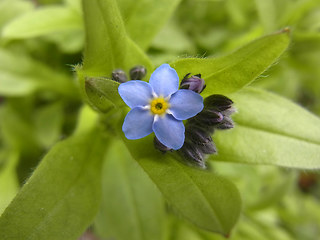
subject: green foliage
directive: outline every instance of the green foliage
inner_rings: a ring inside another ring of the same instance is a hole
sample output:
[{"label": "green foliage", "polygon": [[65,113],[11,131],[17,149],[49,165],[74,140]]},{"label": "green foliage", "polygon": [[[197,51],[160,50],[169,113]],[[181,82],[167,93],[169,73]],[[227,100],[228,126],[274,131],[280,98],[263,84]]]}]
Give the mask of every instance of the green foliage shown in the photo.
[{"label": "green foliage", "polygon": [[218,133],[215,139],[220,153],[216,156],[211,159],[218,160],[262,164],[271,164],[288,167],[312,169],[316,169],[320,168],[320,163],[318,159],[320,155],[320,119],[302,108],[283,98],[259,89],[247,88],[231,96],[237,104],[239,114],[236,114],[234,118],[236,125],[235,129],[225,133]]},{"label": "green foliage", "polygon": [[[230,0],[226,1],[208,0],[139,0],[135,1],[123,0],[0,0],[0,215],[0,239],[77,239],[89,226],[93,233],[107,239],[220,240],[228,236],[232,240],[253,239],[314,240],[320,233],[319,191],[315,184],[319,182],[320,130],[319,126],[320,102],[320,67],[319,20],[320,0]],[[199,169],[189,165],[175,152],[161,153],[154,148],[152,135],[139,140],[126,140],[120,128],[128,109],[118,94],[118,83],[110,79],[112,71],[120,67],[127,73],[135,65],[144,65],[147,69],[146,82],[156,66],[168,61],[178,72],[180,80],[188,73],[196,74],[201,73],[208,86],[201,95],[226,94],[233,100],[238,112],[232,115],[236,128],[226,131],[216,131],[212,137],[219,152],[207,159],[208,169]],[[314,171],[300,173],[298,169]]]},{"label": "green foliage", "polygon": [[183,78],[185,74],[190,72],[194,74],[200,73],[206,82],[207,88],[203,95],[206,96],[215,93],[224,94],[236,91],[249,84],[265,71],[269,66],[275,62],[288,46],[290,39],[288,34],[289,30],[285,29],[278,33],[263,37],[254,41],[249,44],[226,56],[218,58],[196,59],[182,59],[171,63],[171,66],[176,69],[180,78]]},{"label": "green foliage", "polygon": [[152,182],[132,158],[121,141],[117,140],[110,145],[110,150],[106,156],[103,168],[102,191],[103,190],[101,207],[95,222],[95,226],[99,235],[104,238],[108,238],[140,240],[146,240],[150,239],[159,240],[163,239],[165,218],[163,201],[161,196]]},{"label": "green foliage", "polygon": [[125,26],[127,31],[129,35],[142,49],[146,49],[150,46],[151,42],[157,33],[169,18],[181,0],[160,0],[156,1],[142,0],[135,1],[125,0],[120,0],[119,4],[122,14],[123,19],[125,19]]},{"label": "green foliage", "polygon": [[86,134],[78,135],[57,144],[45,157],[37,169],[2,215],[0,219],[0,236],[2,240],[11,239],[76,239],[85,229],[94,217],[99,208],[101,189],[100,174],[101,165],[105,149],[102,140],[97,131],[91,131]]},{"label": "green foliage", "polygon": [[[24,38],[28,38],[40,36],[60,31],[72,31],[77,30],[82,28],[81,17],[79,13],[70,8],[57,6],[58,7],[44,7],[37,10],[29,12],[15,19],[5,26],[1,35],[5,38],[15,39]],[[55,16],[54,18],[51,16]]]}]

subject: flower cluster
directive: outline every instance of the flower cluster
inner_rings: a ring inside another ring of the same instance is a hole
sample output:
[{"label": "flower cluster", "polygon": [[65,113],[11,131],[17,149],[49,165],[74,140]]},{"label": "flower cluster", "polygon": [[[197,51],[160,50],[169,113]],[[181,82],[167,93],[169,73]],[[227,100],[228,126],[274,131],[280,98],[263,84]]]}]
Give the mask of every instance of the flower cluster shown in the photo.
[{"label": "flower cluster", "polygon": [[128,139],[137,139],[142,138],[154,132],[156,137],[159,142],[168,148],[175,150],[179,149],[183,146],[185,138],[185,127],[182,121],[195,116],[203,109],[203,98],[197,93],[193,91],[184,89],[179,90],[179,78],[175,70],[167,64],[163,64],[153,72],[148,83],[140,80],[134,80],[123,83],[119,86],[118,91],[123,100],[131,109],[124,121],[122,128],[125,135]]},{"label": "flower cluster", "polygon": [[220,129],[221,130],[233,128],[234,124],[232,120],[230,115],[235,112],[235,108],[232,106],[233,102],[225,96],[221,95],[212,95],[204,99],[204,107],[203,111],[196,116],[188,120],[186,124],[186,137],[185,142],[183,146],[178,152],[186,159],[197,164],[199,166],[205,168],[205,156],[208,154],[213,154],[217,152],[216,148],[213,141],[211,137],[216,129]]},{"label": "flower cluster", "polygon": [[[153,72],[148,83],[140,80],[146,75],[146,71],[143,67],[138,66],[130,70],[130,75],[131,81],[127,82],[125,73],[120,70],[115,70],[112,75],[114,80],[123,83],[119,86],[118,91],[123,100],[131,109],[125,118],[122,128],[125,135],[128,139],[138,139],[146,136],[153,132],[155,133],[154,144],[155,148],[163,152],[177,150],[183,158],[201,167],[205,168],[205,156],[208,154],[213,154],[217,151],[211,136],[216,129],[228,129],[233,128],[234,124],[230,116],[236,110],[232,107],[233,101],[222,95],[211,95],[204,100],[199,94],[204,90],[206,85],[200,74],[194,75],[188,74],[182,79],[179,90],[179,78],[175,70],[167,64],[163,64]],[[184,125],[183,120],[187,120],[186,125]]]}]

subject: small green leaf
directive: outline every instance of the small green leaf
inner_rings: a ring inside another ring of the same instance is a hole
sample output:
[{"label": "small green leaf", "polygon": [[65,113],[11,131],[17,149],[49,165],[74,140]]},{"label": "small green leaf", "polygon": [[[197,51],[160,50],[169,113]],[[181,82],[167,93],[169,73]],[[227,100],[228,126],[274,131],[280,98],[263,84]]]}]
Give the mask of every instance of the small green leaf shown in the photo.
[{"label": "small green leaf", "polygon": [[85,83],[85,87],[86,93],[88,97],[89,103],[94,109],[99,111],[102,112],[107,112],[112,107],[119,107],[124,106],[124,103],[121,98],[118,92],[119,83],[110,79],[105,78],[101,78],[87,77]]},{"label": "small green leaf", "polygon": [[103,171],[102,186],[103,191],[101,208],[95,222],[95,228],[98,234],[105,239],[132,240],[159,240],[163,239],[164,219],[164,204],[162,196],[153,183],[134,160],[132,158],[121,141],[118,140],[113,142],[107,155],[105,161],[102,171]]},{"label": "small green leaf", "polygon": [[208,86],[202,95],[207,96],[214,93],[225,94],[234,92],[249,84],[273,64],[286,49],[290,41],[289,32],[288,28],[283,30],[283,31],[263,37],[254,41],[226,56],[215,58],[198,59],[194,58],[180,59],[170,64],[177,71],[181,80],[187,72],[195,74],[201,73]]},{"label": "small green leaf", "polygon": [[35,37],[42,36],[51,33],[62,31],[78,30],[83,28],[83,26],[80,14],[73,10],[66,7],[56,6],[55,7],[51,6],[52,7],[43,7],[20,16],[9,23],[4,27],[2,35],[4,38],[19,39]]},{"label": "small green leaf", "polygon": [[252,88],[247,88],[230,96],[235,103],[239,113],[234,115],[236,125],[234,129],[227,131],[217,131],[214,137],[218,150],[218,154],[210,159],[217,160],[259,164],[269,164],[287,167],[310,169],[316,169],[320,168],[320,119],[306,110],[283,98],[265,91]]},{"label": "small green leaf", "polygon": [[122,0],[119,5],[123,8],[126,8],[122,11],[125,22],[125,26],[128,33],[131,38],[143,49],[147,49],[155,36],[171,16],[181,0],[139,0],[134,1]]},{"label": "small green leaf", "polygon": [[57,144],[51,150],[44,158],[33,174],[2,215],[0,219],[0,239],[4,240],[19,239],[40,239],[55,240],[60,239],[69,240],[73,240],[80,236],[92,221],[98,209],[100,202],[101,187],[100,182],[101,174],[100,170],[105,148],[105,143],[96,131],[92,131],[82,135],[78,135]]},{"label": "small green leaf", "polygon": [[229,234],[232,228],[236,222],[239,216],[241,208],[241,200],[238,192],[235,186],[230,182],[219,176],[208,171],[201,170],[187,166],[174,159],[171,154],[163,155],[155,150],[151,138],[153,136],[132,142],[132,141],[125,140],[130,151],[133,156],[157,186],[170,205],[176,210],[178,214],[200,227],[207,230],[220,233],[224,235]]}]

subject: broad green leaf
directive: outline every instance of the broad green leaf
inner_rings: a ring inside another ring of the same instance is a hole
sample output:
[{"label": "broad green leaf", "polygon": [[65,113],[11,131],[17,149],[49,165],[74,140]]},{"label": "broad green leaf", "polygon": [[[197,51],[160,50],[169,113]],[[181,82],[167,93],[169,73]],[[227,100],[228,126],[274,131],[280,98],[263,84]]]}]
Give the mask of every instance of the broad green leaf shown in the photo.
[{"label": "broad green leaf", "polygon": [[92,76],[109,77],[114,69],[119,68],[126,70],[128,70],[136,65],[143,65],[150,71],[152,68],[150,61],[147,57],[133,42],[127,35],[125,29],[117,4],[115,0],[82,0],[85,21],[86,41],[86,45],[84,55],[83,69],[87,76]]},{"label": "broad green leaf", "polygon": [[122,0],[120,3],[121,11],[123,8],[122,14],[125,21],[125,26],[128,33],[131,38],[143,49],[147,49],[155,36],[171,16],[181,0],[138,0],[134,1],[126,0]]},{"label": "broad green leaf", "polygon": [[119,83],[110,79],[104,78],[93,78],[87,77],[85,81],[85,87],[86,93],[88,97],[89,103],[93,108],[94,109],[101,112],[106,112],[111,109],[109,108],[115,107],[119,107],[124,106],[124,103],[121,98],[118,92]]},{"label": "broad green leaf", "polygon": [[239,113],[235,114],[233,118],[237,124],[233,130],[216,132],[214,137],[218,150],[218,154],[210,159],[217,160],[259,164],[269,164],[287,167],[309,169],[315,169],[320,168],[320,119],[306,110],[279,96],[260,90],[252,88],[247,88],[230,96],[238,109]]},{"label": "broad green leaf", "polygon": [[92,221],[98,210],[101,194],[101,166],[105,149],[105,143],[97,131],[92,131],[85,134],[72,137],[55,145],[45,157],[27,182],[2,215],[0,219],[0,239],[4,240],[19,239],[40,239],[55,240],[60,239],[69,240],[73,240],[80,236]]},{"label": "broad green leaf", "polygon": [[228,55],[222,57],[201,59],[193,58],[180,59],[170,64],[177,71],[181,80],[187,72],[195,74],[201,73],[206,82],[207,87],[202,95],[206,96],[214,93],[225,94],[234,92],[249,84],[254,80],[262,73],[272,65],[287,48],[290,40],[288,28],[274,34],[265,36],[254,41]]},{"label": "broad green leaf", "polygon": [[111,145],[102,170],[103,174],[102,183],[102,200],[101,207],[95,222],[95,228],[98,234],[105,239],[129,240],[162,240],[164,231],[164,204],[162,196],[153,183],[134,160],[132,158],[121,141],[117,140]]},{"label": "broad green leaf", "polygon": [[74,83],[72,81],[67,75],[53,70],[42,63],[26,56],[14,54],[6,50],[0,49],[0,94],[4,96],[20,96],[33,93],[38,90],[42,90],[46,89],[52,91],[65,95],[73,97],[77,97],[78,93]]},{"label": "broad green leaf", "polygon": [[83,26],[80,14],[70,8],[59,6],[50,7],[43,7],[27,13],[15,19],[9,23],[4,27],[2,35],[4,38],[19,39],[42,36],[47,34],[56,32],[61,31],[65,31],[78,30],[83,28]]},{"label": "broad green leaf", "polygon": [[226,235],[230,233],[240,214],[241,200],[238,191],[232,183],[217,175],[211,172],[190,167],[183,164],[169,154],[165,155],[159,153],[155,150],[150,137],[143,139],[134,141],[134,142],[126,140],[127,145],[131,153],[145,171],[157,186],[167,201],[177,212],[177,213],[201,228]]}]

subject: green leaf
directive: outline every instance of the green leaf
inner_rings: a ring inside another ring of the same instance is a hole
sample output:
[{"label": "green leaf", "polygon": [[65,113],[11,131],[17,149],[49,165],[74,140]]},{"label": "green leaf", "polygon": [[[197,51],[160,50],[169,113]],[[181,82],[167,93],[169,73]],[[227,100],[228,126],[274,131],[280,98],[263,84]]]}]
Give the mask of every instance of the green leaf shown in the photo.
[{"label": "green leaf", "polygon": [[78,30],[83,28],[81,17],[77,12],[69,8],[60,6],[54,6],[49,7],[43,7],[20,16],[9,23],[4,27],[2,35],[4,38],[17,39],[21,39],[42,36],[47,34],[56,32],[61,31],[65,31]]},{"label": "green leaf", "polygon": [[88,97],[89,103],[95,110],[102,112],[106,112],[111,109],[110,108],[114,107],[118,107],[125,106],[118,92],[119,83],[110,79],[104,78],[93,78],[87,77],[85,83],[85,87],[86,93]]},{"label": "green leaf", "polygon": [[201,59],[194,58],[180,59],[170,64],[177,71],[181,80],[187,72],[195,74],[201,73],[208,86],[202,95],[207,96],[214,93],[225,94],[234,92],[249,84],[273,64],[286,49],[290,41],[289,32],[288,28],[283,30],[277,33],[260,38],[252,42],[230,54],[222,57]]},{"label": "green leaf", "polygon": [[83,0],[83,7],[85,23],[86,37],[86,45],[84,55],[84,59],[83,70],[86,72],[87,76],[93,76],[106,77],[111,76],[112,71],[117,68],[128,70],[136,65],[144,65],[149,70],[153,70],[150,61],[147,57],[133,42],[127,35],[125,29],[122,19],[115,0],[93,0],[91,1]]},{"label": "green leaf", "polygon": [[171,16],[181,0],[142,0],[134,1],[122,0],[119,5],[121,6],[123,17],[125,20],[125,26],[128,33],[131,38],[143,49],[147,49],[155,36]]},{"label": "green leaf", "polygon": [[319,159],[320,153],[320,119],[306,110],[283,98],[265,91],[252,88],[247,88],[239,92],[230,96],[235,103],[239,113],[234,115],[236,125],[233,130],[216,132],[214,137],[218,150],[218,154],[210,158],[214,160],[228,161],[258,164],[269,164],[287,167],[310,169],[320,168],[320,163]]},{"label": "green leaf", "polygon": [[38,62],[31,58],[26,56],[14,54],[6,50],[0,49],[0,94],[6,96],[21,96],[33,93],[38,90],[48,89],[51,91],[57,92],[61,94],[73,97],[77,96],[78,92],[75,86],[67,75],[53,70],[42,63]]},{"label": "green leaf", "polygon": [[208,171],[201,170],[187,166],[174,159],[171,154],[163,155],[155,150],[150,136],[133,142],[126,140],[127,145],[131,153],[145,171],[157,186],[170,205],[176,210],[178,214],[200,227],[207,230],[220,233],[224,235],[228,235],[239,217],[241,206],[241,200],[238,192],[235,186],[230,182],[219,176]]},{"label": "green leaf", "polygon": [[90,77],[110,77],[113,70],[120,68],[127,71],[136,65],[144,65],[149,73],[153,70],[151,63],[147,56],[142,52],[127,35],[125,29],[122,19],[115,0],[94,0],[90,1],[84,0],[82,2],[83,6],[85,26],[86,36],[86,42],[84,56],[83,68],[78,68],[77,71],[83,96],[87,98],[85,90],[85,78]]},{"label": "green leaf", "polygon": [[95,222],[95,228],[98,234],[105,239],[132,240],[159,240],[163,239],[164,227],[164,204],[162,196],[153,183],[134,160],[132,158],[121,141],[118,140],[113,142],[107,155],[105,161],[102,171],[103,171],[102,186],[103,191],[101,208]]},{"label": "green leaf", "polygon": [[85,134],[72,137],[55,145],[45,157],[32,175],[15,198],[2,215],[0,219],[0,239],[6,240],[13,239],[40,239],[55,240],[60,239],[69,240],[73,240],[80,236],[92,221],[99,207],[101,194],[101,165],[105,149],[105,143],[95,130]]}]

